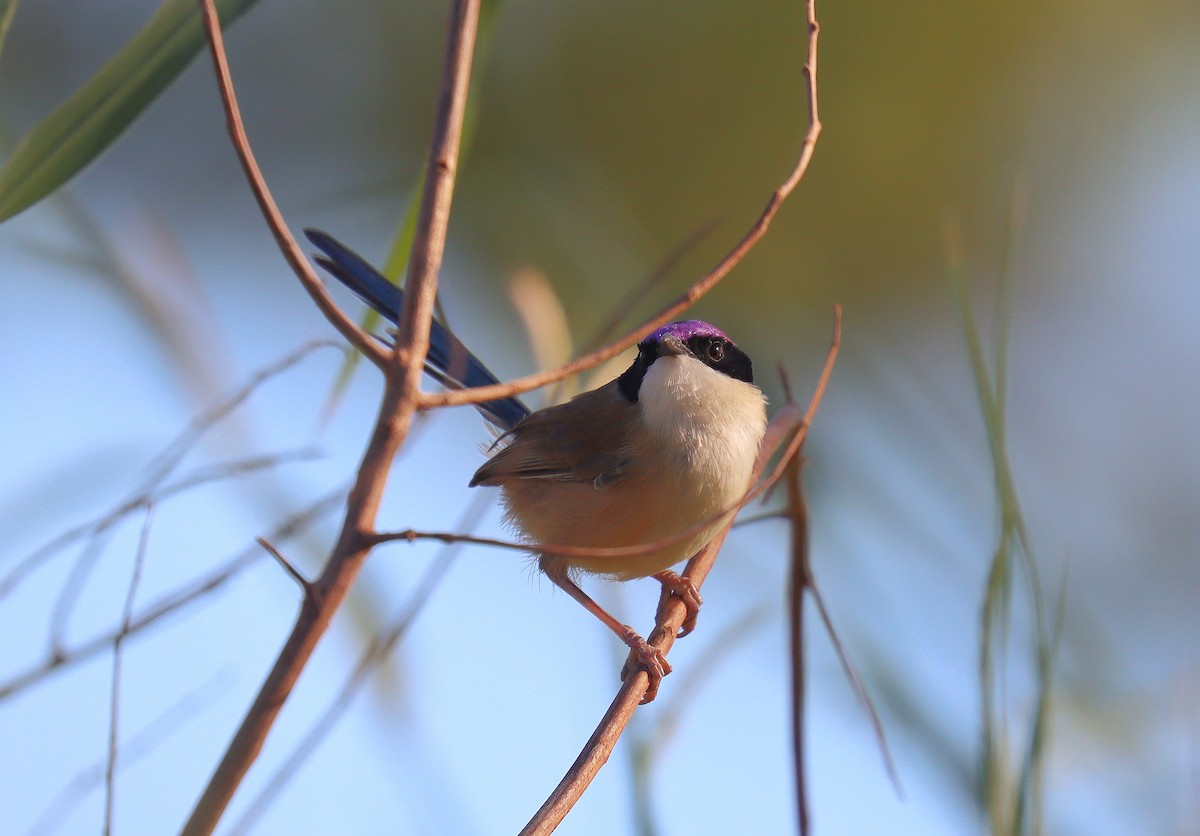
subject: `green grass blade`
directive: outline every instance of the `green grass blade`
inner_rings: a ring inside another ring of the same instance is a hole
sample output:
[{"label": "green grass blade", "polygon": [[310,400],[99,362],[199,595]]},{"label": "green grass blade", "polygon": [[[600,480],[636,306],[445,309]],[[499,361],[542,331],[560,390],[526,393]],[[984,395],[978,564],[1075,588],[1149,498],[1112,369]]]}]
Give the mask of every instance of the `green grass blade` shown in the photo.
[{"label": "green grass blade", "polygon": [[[20,141],[0,172],[0,222],[23,211],[58,189],[96,158],[143,112],[207,45],[196,0],[165,0],[147,24],[112,58],[60,106],[42,120]],[[217,9],[226,28],[257,0],[217,0]],[[5,24],[4,15],[11,17],[16,0],[0,0],[0,37]]]},{"label": "green grass blade", "polygon": [[[1000,533],[988,573],[981,615],[980,660],[982,766],[981,798],[993,836],[1002,834],[1039,836],[1043,831],[1044,768],[1052,706],[1052,676],[1064,602],[1060,596],[1054,627],[1049,626],[1038,568],[1023,516],[1007,452],[1006,425],[1008,331],[1011,323],[1011,298],[1008,286],[1009,256],[1020,220],[1020,192],[1014,191],[998,288],[994,358],[989,365],[968,292],[966,270],[956,223],[952,217],[947,223],[947,264],[952,290],[958,304],[970,364],[992,459]],[[1027,589],[1032,616],[1033,668],[1035,683],[1035,713],[1027,728],[1023,745],[1010,739],[1018,737],[1007,701],[1007,649],[1011,641],[1014,571],[1019,557],[1026,573]]]},{"label": "green grass blade", "polygon": [[3,47],[6,36],[15,12],[18,0],[0,0],[0,53],[3,53]]}]

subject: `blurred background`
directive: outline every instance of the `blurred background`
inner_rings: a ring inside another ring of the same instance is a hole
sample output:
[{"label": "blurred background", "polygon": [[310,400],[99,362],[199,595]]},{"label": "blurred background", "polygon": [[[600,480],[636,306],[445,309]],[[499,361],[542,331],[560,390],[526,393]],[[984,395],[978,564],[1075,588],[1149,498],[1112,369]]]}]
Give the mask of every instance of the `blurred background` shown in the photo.
[{"label": "blurred background", "polygon": [[[989,829],[981,779],[980,612],[999,527],[992,460],[946,262],[945,227],[958,228],[974,306],[989,346],[1002,285],[1011,298],[1006,439],[1051,622],[1060,618],[1042,787],[1046,833],[1200,833],[1200,330],[1200,14],[1194,1],[930,3],[840,2],[819,4],[821,137],[811,169],[759,248],[693,312],[722,326],[750,353],[773,403],[782,401],[777,361],[806,398],[824,358],[834,301],[845,305],[844,350],[806,451],[814,569],[833,618],[880,711],[904,790],[893,789],[873,734],[815,618],[808,643],[811,804],[816,833],[963,834]],[[272,531],[351,479],[375,415],[381,381],[365,367],[334,400],[343,351],[321,346],[256,388],[165,471],[161,455],[191,422],[312,340],[337,340],[287,270],[255,208],[228,143],[208,57],[201,56],[103,156],[59,194],[0,225],[0,572],[7,581],[0,599],[0,811],[10,832],[93,833],[102,821],[114,654],[107,645],[32,682],[20,677],[120,626],[138,550],[144,557],[133,615],[230,566],[226,582],[122,643],[114,831],[161,834],[180,827],[292,626],[298,588],[252,541],[264,535],[313,575],[336,533],[338,499],[293,538]],[[624,322],[631,327],[708,269],[743,233],[793,163],[805,125],[802,3],[507,2],[500,8],[476,74],[477,130],[461,170],[441,288],[450,323],[501,376],[519,376],[554,357],[536,354],[509,290],[518,278],[558,297],[575,348],[683,241],[700,239]],[[606,630],[509,552],[420,544],[378,549],[304,675],[223,823],[257,833],[513,833],[526,822],[571,763],[614,694],[622,653]],[[382,265],[425,158],[445,21],[444,3],[259,2],[228,31],[230,60],[252,144],[291,227],[320,226]],[[787,698],[787,527],[766,521],[734,531],[710,580],[699,631],[677,645],[660,700],[644,710],[560,833],[785,833],[794,828]],[[18,5],[0,60],[2,153],[113,56],[156,9],[151,0],[107,4],[47,0]],[[466,489],[486,435],[476,413],[461,408],[424,419],[394,468],[380,528],[457,529],[477,492]],[[414,597],[425,603],[401,642],[269,805],[252,805],[336,696],[373,634],[404,616]],[[1036,704],[1032,624],[1026,576],[1017,572],[1003,679],[1012,750],[1019,758]],[[651,627],[657,584],[585,584],[640,631]],[[506,536],[493,498],[485,495],[479,533]],[[111,522],[46,552],[38,550],[95,521]],[[153,488],[153,514],[120,507]]]}]

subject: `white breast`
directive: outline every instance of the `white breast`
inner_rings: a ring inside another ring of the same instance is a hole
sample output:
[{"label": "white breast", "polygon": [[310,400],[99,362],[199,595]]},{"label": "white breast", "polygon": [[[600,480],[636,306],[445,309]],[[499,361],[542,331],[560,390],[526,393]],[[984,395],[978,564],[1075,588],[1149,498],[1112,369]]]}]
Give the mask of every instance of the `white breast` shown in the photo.
[{"label": "white breast", "polygon": [[757,387],[715,371],[694,358],[674,355],[658,358],[647,371],[639,392],[639,403],[646,426],[658,441],[665,475],[693,483],[670,486],[676,489],[695,493],[698,516],[706,515],[737,500],[745,492],[766,424],[765,397]]},{"label": "white breast", "polygon": [[[641,431],[633,433],[622,455],[630,457],[617,480],[608,485],[539,479],[514,479],[503,484],[510,517],[533,542],[590,547],[622,547],[663,541],[731,507],[745,493],[766,423],[764,395],[757,388],[714,371],[693,358],[666,356],[656,359],[646,373],[639,391]],[[631,557],[540,557],[540,566],[550,574],[578,570],[625,579],[647,576],[679,563],[709,541],[722,522],[718,520],[685,540],[673,540],[656,551]]]}]

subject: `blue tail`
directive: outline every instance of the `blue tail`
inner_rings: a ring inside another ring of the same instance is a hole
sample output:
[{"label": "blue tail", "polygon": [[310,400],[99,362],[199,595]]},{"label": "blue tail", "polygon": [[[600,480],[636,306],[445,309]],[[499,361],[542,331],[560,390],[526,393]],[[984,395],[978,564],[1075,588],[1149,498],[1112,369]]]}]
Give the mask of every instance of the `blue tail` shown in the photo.
[{"label": "blue tail", "polygon": [[[397,324],[404,293],[357,254],[328,234],[317,229],[305,229],[306,237],[325,254],[315,257],[316,262],[350,289],[364,302],[393,324]],[[489,385],[499,382],[498,378],[449,331],[435,319],[431,326],[430,347],[426,360],[426,372],[447,387],[458,389]],[[501,430],[508,431],[531,411],[515,396],[475,405],[477,409]]]}]

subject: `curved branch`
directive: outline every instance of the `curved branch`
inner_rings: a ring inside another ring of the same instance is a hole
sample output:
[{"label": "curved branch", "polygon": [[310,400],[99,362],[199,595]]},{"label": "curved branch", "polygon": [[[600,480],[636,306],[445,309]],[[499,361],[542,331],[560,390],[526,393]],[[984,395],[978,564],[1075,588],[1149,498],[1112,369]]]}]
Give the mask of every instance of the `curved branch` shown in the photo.
[{"label": "curved branch", "polygon": [[[0,684],[0,701],[31,687],[57,672],[90,660],[100,653],[114,646],[118,639],[124,640],[153,626],[166,617],[222,588],[242,571],[260,559],[262,550],[256,545],[243,550],[209,575],[166,594],[134,617],[127,630],[120,626],[90,639],[72,648],[53,654]],[[274,540],[288,538],[300,531],[316,518],[330,511],[344,500],[346,491],[339,487],[290,517],[270,532],[268,536]]]},{"label": "curved branch", "polygon": [[[656,541],[628,546],[596,547],[539,543],[536,547],[537,552],[560,557],[633,557],[658,551],[665,547],[690,538],[728,515],[732,516],[761,496],[768,495],[785,473],[791,461],[798,454],[826,389],[840,349],[842,314],[841,306],[835,303],[832,335],[825,362],[808,407],[803,414],[791,400],[776,411],[761,442],[750,488],[735,503],[688,527]],[[435,540],[444,543],[468,543],[519,551],[529,551],[532,547],[527,543],[442,531],[423,531],[409,528],[401,531],[369,533],[362,535],[370,546],[399,541]],[[766,465],[782,449],[782,454],[770,472],[766,473]],[[787,513],[767,515],[787,517]]]},{"label": "curved branch", "polygon": [[803,68],[808,98],[808,129],[802,140],[800,152],[792,170],[772,194],[758,218],[739,242],[704,276],[647,322],[618,340],[558,367],[494,385],[423,394],[421,408],[474,404],[514,396],[558,381],[573,374],[595,367],[617,355],[692,306],[732,271],[765,235],[780,207],[795,189],[808,169],[822,128],[819,117],[816,79],[819,26],[815,16],[815,0],[806,0],[808,58]]},{"label": "curved branch", "polygon": [[[428,344],[429,328],[455,176],[455,168],[479,16],[480,0],[457,0],[452,4],[424,200],[415,235],[402,328],[390,355],[376,346],[357,328],[342,332],[385,371],[386,383],[376,422],[349,496],[341,532],[314,587],[318,594],[304,597],[293,629],[182,831],[187,836],[212,833],[241,782],[261,750],[279,712],[362,567],[372,544],[367,535],[372,530],[391,464],[407,436],[420,397],[419,380]],[[251,159],[224,66],[223,47],[211,0],[200,0],[231,126],[231,136],[243,160]],[[248,165],[246,171],[266,214],[273,210],[257,170]],[[329,300],[322,286],[305,285],[323,311]],[[296,267],[294,247],[285,247],[285,254]],[[338,311],[331,321],[343,324],[348,320]]]},{"label": "curved branch", "polygon": [[263,178],[246,136],[228,67],[218,15],[210,0],[200,0],[203,21],[212,47],[211,52],[218,81],[228,129],[233,144],[256,199],[280,250],[310,296],[327,319],[348,341],[379,367],[387,361],[387,353],[372,336],[362,329],[338,307],[313,269],[288,228]]}]

